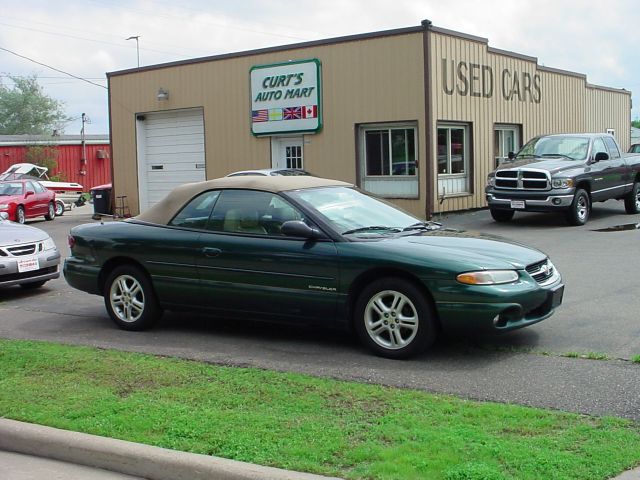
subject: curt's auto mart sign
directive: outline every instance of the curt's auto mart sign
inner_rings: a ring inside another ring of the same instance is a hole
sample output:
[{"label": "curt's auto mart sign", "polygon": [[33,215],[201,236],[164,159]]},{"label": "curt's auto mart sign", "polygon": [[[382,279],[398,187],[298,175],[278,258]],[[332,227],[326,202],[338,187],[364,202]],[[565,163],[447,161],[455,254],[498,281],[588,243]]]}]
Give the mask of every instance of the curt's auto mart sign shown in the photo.
[{"label": "curt's auto mart sign", "polygon": [[311,59],[277,64],[253,66],[250,71],[251,95],[251,130],[254,135],[269,135],[273,134],[307,132],[312,133],[317,132],[322,127],[321,102],[321,62],[316,59]]}]

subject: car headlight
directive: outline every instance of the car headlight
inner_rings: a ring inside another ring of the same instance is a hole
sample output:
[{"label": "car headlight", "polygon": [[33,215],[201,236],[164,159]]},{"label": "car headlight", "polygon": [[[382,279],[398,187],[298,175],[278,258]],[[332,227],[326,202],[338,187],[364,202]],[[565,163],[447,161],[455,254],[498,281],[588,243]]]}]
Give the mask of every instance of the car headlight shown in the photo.
[{"label": "car headlight", "polygon": [[552,187],[555,188],[569,188],[574,186],[574,182],[573,179],[563,178],[558,178],[556,179],[552,179]]},{"label": "car headlight", "polygon": [[56,248],[56,246],[53,240],[49,236],[43,243],[43,250],[51,250]]},{"label": "car headlight", "polygon": [[487,270],[483,271],[467,272],[458,275],[456,278],[458,282],[471,285],[492,285],[510,283],[516,282],[519,277],[517,272],[513,270]]},{"label": "car headlight", "polygon": [[9,204],[0,204],[0,210],[8,210],[9,208]]},{"label": "car headlight", "polygon": [[495,176],[491,175],[490,174],[487,178],[487,185],[492,187],[495,186]]}]

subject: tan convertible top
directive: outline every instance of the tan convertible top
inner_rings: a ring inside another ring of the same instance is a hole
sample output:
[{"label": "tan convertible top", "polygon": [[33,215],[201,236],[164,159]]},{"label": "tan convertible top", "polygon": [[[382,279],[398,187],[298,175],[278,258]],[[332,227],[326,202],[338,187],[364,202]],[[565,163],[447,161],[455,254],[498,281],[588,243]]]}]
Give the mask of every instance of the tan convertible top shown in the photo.
[{"label": "tan convertible top", "polygon": [[217,189],[242,189],[259,190],[271,192],[278,192],[317,187],[330,186],[354,186],[351,184],[339,181],[310,176],[247,176],[227,177],[201,182],[184,184],[176,188],[158,203],[134,218],[149,223],[166,225],[190,199],[205,191]]}]

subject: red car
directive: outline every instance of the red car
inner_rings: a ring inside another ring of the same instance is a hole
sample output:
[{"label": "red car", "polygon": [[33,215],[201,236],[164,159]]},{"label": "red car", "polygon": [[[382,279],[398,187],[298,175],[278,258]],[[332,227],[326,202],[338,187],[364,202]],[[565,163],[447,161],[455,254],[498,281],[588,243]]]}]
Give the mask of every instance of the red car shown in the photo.
[{"label": "red car", "polygon": [[0,212],[7,212],[9,220],[23,224],[27,218],[32,218],[42,216],[47,220],[53,220],[55,217],[55,193],[43,187],[38,181],[32,180],[13,180],[0,182]]}]

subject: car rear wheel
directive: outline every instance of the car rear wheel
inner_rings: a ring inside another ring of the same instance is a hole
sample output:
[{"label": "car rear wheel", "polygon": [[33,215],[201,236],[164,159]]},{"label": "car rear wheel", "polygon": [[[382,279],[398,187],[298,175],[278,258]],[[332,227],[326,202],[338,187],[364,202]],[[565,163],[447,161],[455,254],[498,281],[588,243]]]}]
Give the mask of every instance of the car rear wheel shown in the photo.
[{"label": "car rear wheel", "polygon": [[65,206],[63,202],[58,200],[57,199],[55,206],[55,215],[57,216],[61,216],[63,215],[65,210]]},{"label": "car rear wheel", "polygon": [[572,203],[566,215],[566,219],[569,224],[575,226],[580,226],[586,224],[589,218],[590,210],[590,200],[586,191],[582,189],[577,189]]},{"label": "car rear wheel", "polygon": [[631,214],[636,214],[640,213],[640,182],[636,181],[633,185],[631,192],[625,197],[625,209],[626,213]]},{"label": "car rear wheel", "polygon": [[362,343],[378,355],[389,358],[397,359],[409,357],[425,350],[433,344],[437,335],[435,314],[432,303],[418,287],[406,279],[389,277],[375,281],[366,287],[357,299],[354,312],[354,326]]},{"label": "car rear wheel", "polygon": [[20,205],[20,206],[17,207],[16,214],[16,222],[22,224],[24,224],[26,219],[25,214],[24,207]]},{"label": "car rear wheel", "polygon": [[149,277],[142,269],[133,265],[124,265],[114,269],[109,275],[104,288],[104,299],[106,308],[113,321],[122,329],[136,331],[147,329],[153,326],[162,314]]},{"label": "car rear wheel", "polygon": [[55,207],[53,202],[50,202],[48,206],[48,213],[44,216],[45,220],[50,221],[54,219],[56,215],[55,211]]},{"label": "car rear wheel", "polygon": [[491,217],[497,222],[508,222],[514,217],[515,211],[513,210],[490,209]]}]

